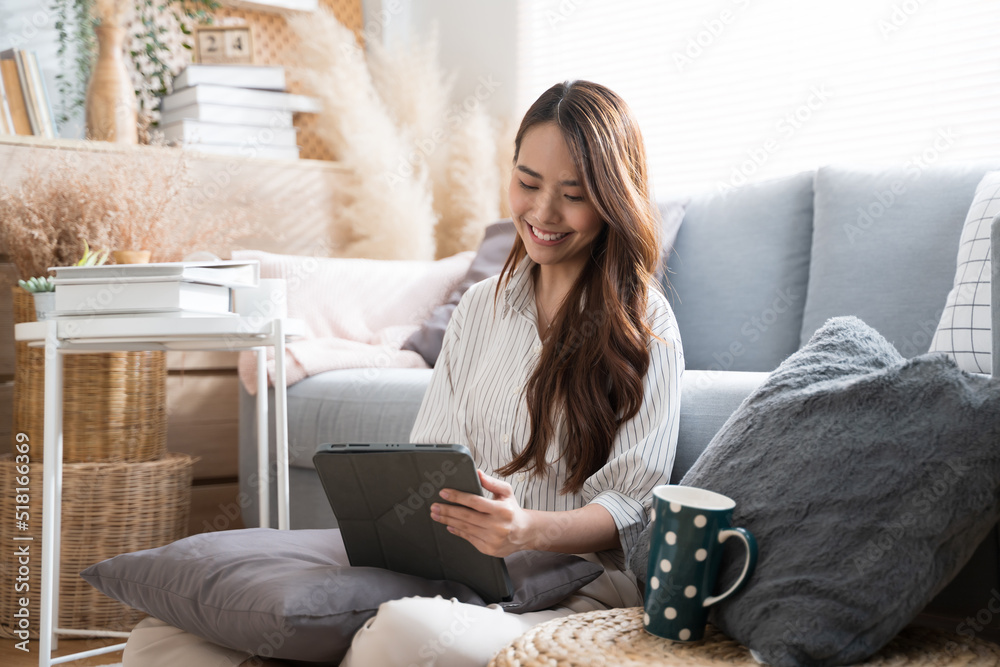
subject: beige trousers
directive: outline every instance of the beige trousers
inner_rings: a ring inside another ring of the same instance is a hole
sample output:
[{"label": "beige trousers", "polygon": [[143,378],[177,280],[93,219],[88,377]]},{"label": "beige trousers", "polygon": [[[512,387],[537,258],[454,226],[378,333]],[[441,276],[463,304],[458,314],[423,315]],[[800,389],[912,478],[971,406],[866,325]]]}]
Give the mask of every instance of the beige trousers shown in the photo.
[{"label": "beige trousers", "polygon": [[[560,608],[518,615],[506,612],[497,605],[485,607],[439,598],[407,598],[382,604],[377,615],[369,620],[355,635],[351,648],[341,665],[347,667],[484,667],[495,653],[535,625],[573,613],[569,608]],[[146,618],[131,632],[123,656],[123,667],[239,667],[269,667],[283,663],[223,647],[152,618]]]}]

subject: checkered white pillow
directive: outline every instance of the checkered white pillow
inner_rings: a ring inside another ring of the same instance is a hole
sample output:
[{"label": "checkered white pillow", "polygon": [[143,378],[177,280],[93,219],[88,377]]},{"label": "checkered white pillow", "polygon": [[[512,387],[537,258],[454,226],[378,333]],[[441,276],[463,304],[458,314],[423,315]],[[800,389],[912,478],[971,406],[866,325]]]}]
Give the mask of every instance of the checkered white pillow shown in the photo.
[{"label": "checkered white pillow", "polygon": [[957,268],[954,285],[948,296],[944,310],[930,347],[930,352],[944,352],[951,356],[964,371],[990,374],[992,350],[991,325],[991,258],[990,245],[992,220],[1000,213],[1000,172],[988,172],[979,184],[963,228],[957,260]]}]

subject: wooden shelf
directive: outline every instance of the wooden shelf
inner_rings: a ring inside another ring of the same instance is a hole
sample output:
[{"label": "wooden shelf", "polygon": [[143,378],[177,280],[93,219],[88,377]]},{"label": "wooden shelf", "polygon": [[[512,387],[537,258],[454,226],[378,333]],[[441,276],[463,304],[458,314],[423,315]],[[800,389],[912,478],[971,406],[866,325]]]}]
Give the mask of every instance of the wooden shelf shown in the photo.
[{"label": "wooden shelf", "polygon": [[[95,153],[104,153],[109,152],[120,153],[133,151],[172,156],[178,156],[182,149],[174,147],[117,144],[109,142],[58,138],[50,139],[33,136],[11,135],[0,135],[0,155],[4,154],[2,146],[27,147],[38,149],[80,151]],[[272,165],[288,169],[315,170],[333,173],[347,173],[344,167],[338,162],[323,160],[304,159],[286,160],[263,158],[249,158],[237,156],[210,154],[189,150],[184,153],[192,158],[209,164],[214,163],[225,165],[233,160],[254,165]],[[10,168],[5,168],[0,176],[6,176]]]},{"label": "wooden shelf", "polygon": [[256,11],[284,13],[290,11],[314,12],[318,7],[318,0],[220,0],[221,4],[228,7]]}]

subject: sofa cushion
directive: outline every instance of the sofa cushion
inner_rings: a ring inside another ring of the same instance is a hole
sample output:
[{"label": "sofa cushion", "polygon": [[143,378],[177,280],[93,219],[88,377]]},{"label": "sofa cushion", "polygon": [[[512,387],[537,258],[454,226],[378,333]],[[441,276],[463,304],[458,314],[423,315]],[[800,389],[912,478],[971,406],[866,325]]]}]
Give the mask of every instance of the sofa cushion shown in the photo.
[{"label": "sofa cushion", "polygon": [[450,295],[446,302],[436,307],[418,330],[411,335],[402,345],[402,349],[414,351],[421,355],[429,366],[434,366],[441,349],[444,334],[452,313],[467,290],[475,283],[499,274],[509,254],[517,233],[511,218],[492,223],[486,227],[484,237],[464,277]]},{"label": "sofa cushion", "polygon": [[990,374],[992,369],[991,274],[991,228],[993,220],[1000,215],[1000,172],[989,172],[977,187],[975,196],[965,221],[960,239],[954,283],[948,295],[944,310],[930,346],[930,351],[948,353],[964,371]]},{"label": "sofa cushion", "polygon": [[289,444],[289,461],[292,466],[313,468],[312,458],[318,445],[325,443],[363,443],[407,442],[432,372],[428,369],[370,368],[331,371],[308,378],[288,389],[288,410],[289,432],[296,436]]},{"label": "sofa cushion", "polygon": [[677,483],[700,456],[717,432],[747,397],[767,379],[768,374],[763,372],[726,372],[685,370],[682,377],[681,400],[678,441],[674,465],[671,475],[671,483]]},{"label": "sofa cushion", "polygon": [[[727,495],[737,501],[732,522],[754,532],[761,550],[756,570],[743,590],[717,606],[712,619],[728,635],[749,646],[767,663],[775,666],[852,664],[875,652],[916,616],[962,567],[1000,516],[1000,381],[966,373],[943,355],[926,355],[907,361],[879,334],[855,318],[834,318],[818,331],[808,345],[784,362],[729,420],[681,482]],[[734,581],[743,563],[736,553],[722,564],[721,581]]]},{"label": "sofa cushion", "polygon": [[976,188],[987,167],[909,167],[876,171],[827,167],[817,170],[815,188],[815,213],[809,281],[800,341],[803,345],[828,318],[854,314],[885,336],[906,358],[927,352],[954,278],[960,232]]},{"label": "sofa cushion", "polygon": [[[105,594],[172,625],[229,648],[259,654],[262,641],[271,648],[273,657],[338,665],[349,647],[354,634],[383,602],[413,596],[456,598],[465,603],[485,605],[481,598],[461,583],[429,580],[378,568],[350,567],[339,530],[296,530],[251,529],[199,534],[159,548],[121,555],[89,567],[81,576]],[[513,614],[549,608],[602,574],[603,567],[573,555],[526,551],[505,558],[514,588],[513,600],[499,604]]]},{"label": "sofa cushion", "polygon": [[770,371],[798,347],[808,274],[812,218],[812,172],[743,187],[727,193],[697,196],[688,204],[670,262],[670,287],[668,291],[684,344],[686,369],[705,370]]}]

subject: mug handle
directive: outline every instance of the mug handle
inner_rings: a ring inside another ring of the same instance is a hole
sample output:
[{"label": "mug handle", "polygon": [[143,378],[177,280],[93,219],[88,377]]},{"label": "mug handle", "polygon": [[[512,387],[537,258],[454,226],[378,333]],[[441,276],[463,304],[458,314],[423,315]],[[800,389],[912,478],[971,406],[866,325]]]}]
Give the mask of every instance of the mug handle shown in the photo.
[{"label": "mug handle", "polygon": [[733,536],[739,537],[744,542],[747,552],[747,557],[742,571],[736,582],[725,592],[720,595],[706,598],[703,603],[704,608],[710,606],[727,598],[739,590],[754,571],[757,559],[757,544],[753,534],[741,527],[720,531],[718,538],[720,543]]}]

